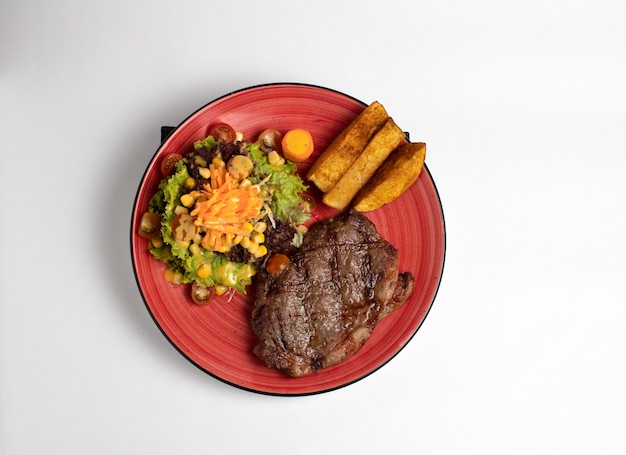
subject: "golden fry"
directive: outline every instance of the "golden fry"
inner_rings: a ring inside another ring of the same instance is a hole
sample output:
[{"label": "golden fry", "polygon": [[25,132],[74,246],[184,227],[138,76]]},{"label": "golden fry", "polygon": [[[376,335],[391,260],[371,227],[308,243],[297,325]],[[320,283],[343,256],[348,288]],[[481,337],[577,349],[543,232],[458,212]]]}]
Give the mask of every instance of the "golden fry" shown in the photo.
[{"label": "golden fry", "polygon": [[392,118],[388,118],[382,127],[376,132],[363,151],[329,191],[323,197],[323,202],[329,206],[341,210],[348,206],[351,200],[374,174],[391,153],[392,151],[396,149],[405,138],[405,134],[396,124]]},{"label": "golden fry", "polygon": [[354,199],[353,208],[360,212],[366,212],[375,210],[393,201],[405,193],[417,179],[423,167],[426,151],[426,143],[409,143],[402,146],[393,152],[367,183]]},{"label": "golden fry", "polygon": [[370,140],[387,119],[388,115],[385,109],[379,102],[375,101],[362,111],[332,142],[317,159],[307,174],[307,179],[312,182],[324,193],[328,192],[341,177],[360,154]]}]

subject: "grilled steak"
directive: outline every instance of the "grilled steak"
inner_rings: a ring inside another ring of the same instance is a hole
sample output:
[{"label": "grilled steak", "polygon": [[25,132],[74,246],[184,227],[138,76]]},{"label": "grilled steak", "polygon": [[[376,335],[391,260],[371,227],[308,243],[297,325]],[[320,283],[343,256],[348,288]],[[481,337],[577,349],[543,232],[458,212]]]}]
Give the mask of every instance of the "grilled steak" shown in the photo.
[{"label": "grilled steak", "polygon": [[257,275],[255,305],[252,316],[252,327],[259,340],[254,352],[262,361],[292,377],[299,377],[346,360],[358,351],[368,339],[379,321],[406,301],[412,293],[414,278],[410,272],[398,273],[398,250],[380,236],[372,222],[352,209],[332,219],[319,222],[311,227],[301,248],[291,256],[289,267],[274,276],[264,271]]}]

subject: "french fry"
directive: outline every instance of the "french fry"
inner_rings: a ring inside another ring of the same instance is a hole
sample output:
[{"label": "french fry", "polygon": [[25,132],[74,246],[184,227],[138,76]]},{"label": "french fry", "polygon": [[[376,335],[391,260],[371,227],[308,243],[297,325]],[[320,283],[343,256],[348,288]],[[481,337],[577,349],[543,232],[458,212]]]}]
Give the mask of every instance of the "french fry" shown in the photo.
[{"label": "french fry", "polygon": [[405,135],[401,128],[398,127],[390,116],[383,125],[374,135],[362,152],[331,189],[323,197],[323,202],[329,206],[341,210],[348,206],[353,198],[372,176],[387,158],[400,144],[405,139]]},{"label": "french fry", "polygon": [[400,147],[389,156],[353,200],[353,208],[361,213],[375,210],[393,201],[406,192],[417,179],[423,167],[426,151],[426,143],[409,143]]},{"label": "french fry", "polygon": [[316,160],[307,174],[307,179],[312,182],[324,193],[328,192],[341,177],[360,154],[376,132],[388,118],[387,112],[379,102],[375,101],[367,107],[339,134]]}]

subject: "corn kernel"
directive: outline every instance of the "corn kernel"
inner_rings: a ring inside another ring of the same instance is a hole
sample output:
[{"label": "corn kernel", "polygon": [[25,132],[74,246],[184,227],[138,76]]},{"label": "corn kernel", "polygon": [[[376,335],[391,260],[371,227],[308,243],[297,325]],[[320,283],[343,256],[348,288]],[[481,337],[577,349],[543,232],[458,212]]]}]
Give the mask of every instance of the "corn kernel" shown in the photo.
[{"label": "corn kernel", "polygon": [[187,208],[181,205],[179,205],[175,207],[174,212],[177,216],[178,215],[189,212]]},{"label": "corn kernel", "polygon": [[200,278],[207,278],[211,275],[212,269],[211,271],[211,267],[209,264],[203,263],[198,268],[196,272],[197,276]]},{"label": "corn kernel", "polygon": [[265,241],[265,237],[263,233],[255,231],[251,236],[250,239],[253,243],[261,244]]},{"label": "corn kernel", "polygon": [[265,245],[260,245],[257,250],[253,253],[252,254],[256,257],[254,258],[259,258],[265,256],[268,252],[267,247],[266,249]]},{"label": "corn kernel", "polygon": [[235,134],[236,134],[236,141],[239,142],[243,141],[243,137],[244,137],[242,132],[237,131]]},{"label": "corn kernel", "polygon": [[193,188],[195,185],[195,179],[191,177],[189,177],[185,179],[184,186],[187,188]]},{"label": "corn kernel", "polygon": [[216,295],[220,296],[224,294],[228,291],[229,288],[227,286],[221,285],[220,285],[219,284],[215,286]]},{"label": "corn kernel", "polygon": [[249,237],[243,237],[240,242],[239,244],[244,248],[247,249],[250,245],[252,243]]},{"label": "corn kernel", "polygon": [[209,179],[211,176],[209,168],[204,167],[200,167],[199,166],[198,171],[202,178]]},{"label": "corn kernel", "polygon": [[184,248],[189,248],[190,244],[190,241],[178,240],[176,238],[175,242],[174,242],[177,247]]},{"label": "corn kernel", "polygon": [[207,166],[207,161],[203,158],[200,156],[196,156],[194,159],[195,162],[198,166],[205,167]]},{"label": "corn kernel", "polygon": [[156,237],[151,239],[151,243],[154,248],[159,248],[163,246],[163,241],[160,237]]},{"label": "corn kernel", "polygon": [[168,282],[173,282],[175,273],[172,269],[168,268],[164,271],[164,279]]},{"label": "corn kernel", "polygon": [[239,187],[242,188],[246,188],[251,186],[252,184],[252,182],[247,178],[246,178],[240,182]]},{"label": "corn kernel", "polygon": [[218,248],[217,247],[217,252],[222,253],[227,253],[230,251],[231,247],[228,245],[223,245]]},{"label": "corn kernel", "polygon": [[198,255],[200,252],[200,246],[196,243],[194,243],[189,246],[189,250],[192,254],[193,255]]},{"label": "corn kernel", "polygon": [[255,223],[254,227],[254,231],[261,233],[263,233],[266,231],[267,227],[267,226],[266,222],[262,221],[258,221],[260,222]]},{"label": "corn kernel", "polygon": [[189,194],[184,194],[180,197],[180,201],[182,205],[188,208],[192,207],[195,202],[194,198]]},{"label": "corn kernel", "polygon": [[164,275],[165,280],[171,283],[175,284],[179,284],[181,283],[183,279],[183,275],[181,272],[175,271],[169,268],[165,270]]},{"label": "corn kernel", "polygon": [[297,230],[301,233],[299,234],[306,235],[308,233],[308,229],[307,226],[303,225],[299,225],[298,227],[297,225]]},{"label": "corn kernel", "polygon": [[250,222],[246,222],[244,223],[243,223],[242,227],[247,234],[253,233],[254,227]]},{"label": "corn kernel", "polygon": [[267,156],[269,164],[274,165],[281,164],[280,162],[282,157],[280,155],[277,151],[273,150],[274,151],[269,152]]},{"label": "corn kernel", "polygon": [[214,166],[219,167],[225,167],[225,162],[218,156],[217,156],[213,158],[212,163]]},{"label": "corn kernel", "polygon": [[259,245],[260,244],[251,242],[249,246],[247,247],[247,251],[252,255],[256,257],[256,255],[259,249]]}]

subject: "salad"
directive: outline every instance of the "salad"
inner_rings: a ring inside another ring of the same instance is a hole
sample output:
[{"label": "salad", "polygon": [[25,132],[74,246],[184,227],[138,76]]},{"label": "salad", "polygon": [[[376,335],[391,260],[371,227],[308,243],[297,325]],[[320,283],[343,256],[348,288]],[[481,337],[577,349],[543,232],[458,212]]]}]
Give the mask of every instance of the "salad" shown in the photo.
[{"label": "salad", "polygon": [[[306,231],[304,224],[310,217],[314,202],[304,193],[308,188],[296,172],[296,163],[284,156],[289,156],[296,160],[304,160],[312,147],[312,139],[301,130],[297,130],[295,137],[303,137],[306,142],[299,144],[288,131],[284,136],[274,128],[263,131],[255,142],[247,141],[229,125],[222,123],[211,126],[207,137],[194,143],[193,150],[185,155],[174,153],[163,158],[160,168],[163,177],[139,223],[138,234],[149,240],[148,249],[153,256],[168,265],[163,278],[175,284],[191,285],[191,297],[196,304],[207,304],[217,295],[237,291],[243,293],[261,266],[270,270],[284,268],[288,262],[288,254],[300,246]],[[293,137],[288,144],[282,139]]]}]

